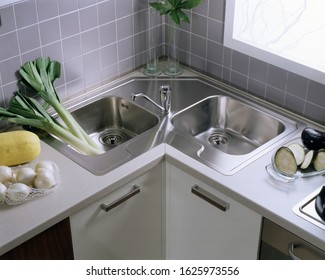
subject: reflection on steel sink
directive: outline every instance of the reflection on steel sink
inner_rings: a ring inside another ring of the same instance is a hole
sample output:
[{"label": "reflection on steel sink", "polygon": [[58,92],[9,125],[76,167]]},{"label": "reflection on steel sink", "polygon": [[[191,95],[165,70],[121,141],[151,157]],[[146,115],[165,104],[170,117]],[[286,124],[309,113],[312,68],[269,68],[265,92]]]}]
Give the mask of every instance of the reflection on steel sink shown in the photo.
[{"label": "reflection on steel sink", "polygon": [[122,98],[114,96],[109,96],[103,98],[72,112],[72,114],[76,120],[91,137],[103,150],[108,151],[123,143],[124,143],[138,135],[139,135],[158,124],[158,118],[154,115],[131,102]]},{"label": "reflection on steel sink", "polygon": [[103,154],[92,156],[83,155],[65,143],[51,136],[48,135],[42,139],[54,148],[86,169],[96,175],[103,175],[117,166],[141,154],[148,149],[149,141],[152,137],[150,130],[155,136],[156,132],[153,128],[158,127],[159,119],[156,115],[142,108],[131,101],[121,97],[111,96],[105,96],[97,100],[87,104],[80,103],[74,106],[79,108],[71,112],[75,119],[99,146],[105,151]]},{"label": "reflection on steel sink", "polygon": [[232,175],[278,145],[279,141],[282,141],[291,134],[301,128],[303,124],[296,122],[256,104],[229,96],[225,91],[225,94],[210,96],[174,114],[170,120],[174,128],[175,136],[171,139],[170,144],[178,149],[218,171],[226,175]]},{"label": "reflection on steel sink", "polygon": [[231,97],[218,95],[207,98],[185,109],[174,115],[171,121],[174,126],[181,131],[186,133],[228,154],[237,155],[247,154],[277,136],[285,130],[285,126],[281,121],[247,105]]}]

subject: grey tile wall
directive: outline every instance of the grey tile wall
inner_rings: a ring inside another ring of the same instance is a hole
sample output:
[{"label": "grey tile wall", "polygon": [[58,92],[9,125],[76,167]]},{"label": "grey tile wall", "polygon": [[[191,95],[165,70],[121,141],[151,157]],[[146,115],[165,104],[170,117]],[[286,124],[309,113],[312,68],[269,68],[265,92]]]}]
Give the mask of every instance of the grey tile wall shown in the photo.
[{"label": "grey tile wall", "polygon": [[0,14],[3,25],[0,29],[0,106],[7,106],[13,92],[18,89],[17,84],[18,75],[17,71],[23,63],[41,56],[48,56],[61,62],[62,66],[62,77],[56,83],[59,95],[64,99],[77,93],[133,70],[146,62],[146,51],[147,47],[140,38],[144,38],[148,27],[146,23],[147,0],[29,0],[13,5],[0,8]]},{"label": "grey tile wall", "polygon": [[[30,0],[0,9],[3,26],[0,31],[0,105],[6,105],[12,94],[17,88],[17,71],[22,63],[36,58],[42,55],[47,55],[63,63],[63,75],[57,84],[60,96],[66,98],[86,89],[104,82],[108,79],[115,78],[144,64],[146,60],[145,31],[147,27],[146,16],[147,0]],[[182,39],[180,47],[181,61],[189,66],[206,74],[238,87],[251,94],[284,107],[317,122],[324,124],[325,118],[325,85],[310,80],[225,47],[223,43],[223,35],[226,0],[206,0],[190,13],[191,25],[183,24],[181,32]],[[161,33],[159,54],[164,54],[164,37]]]}]

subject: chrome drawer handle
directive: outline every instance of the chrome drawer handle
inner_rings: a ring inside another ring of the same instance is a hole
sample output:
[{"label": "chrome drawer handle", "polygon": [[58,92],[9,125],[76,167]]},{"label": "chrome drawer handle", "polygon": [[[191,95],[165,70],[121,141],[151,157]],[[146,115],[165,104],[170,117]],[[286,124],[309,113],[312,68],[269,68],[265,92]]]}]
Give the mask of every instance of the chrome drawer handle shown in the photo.
[{"label": "chrome drawer handle", "polygon": [[191,192],[204,200],[208,202],[222,211],[225,212],[230,208],[230,204],[213,195],[205,190],[196,185],[195,185],[191,188]]},{"label": "chrome drawer handle", "polygon": [[[299,243],[291,242],[293,243],[289,243],[288,250],[288,255],[294,260],[302,260],[303,258],[298,257],[295,253],[295,249],[299,249],[298,248],[303,251],[308,252],[309,258],[308,258],[309,260],[311,256],[311,259],[318,260],[324,260],[325,258],[325,257],[323,253],[324,252],[318,251],[318,248],[310,248],[309,246],[305,246],[303,243]],[[306,255],[306,254],[307,253],[303,254]],[[302,251],[301,253],[303,253]]]},{"label": "chrome drawer handle", "polygon": [[140,192],[140,187],[136,185],[134,185],[130,192],[117,199],[117,200],[109,204],[106,204],[102,203],[101,205],[101,209],[107,212],[116,207],[130,198],[134,196]]}]

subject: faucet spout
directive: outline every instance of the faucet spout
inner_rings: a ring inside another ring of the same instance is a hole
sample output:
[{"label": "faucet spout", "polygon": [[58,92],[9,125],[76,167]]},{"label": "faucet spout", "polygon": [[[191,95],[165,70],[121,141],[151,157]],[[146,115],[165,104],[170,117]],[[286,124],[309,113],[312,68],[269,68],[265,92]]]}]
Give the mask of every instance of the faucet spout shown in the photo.
[{"label": "faucet spout", "polygon": [[171,91],[169,85],[165,85],[167,86],[161,86],[160,89],[160,100],[162,105],[160,105],[157,103],[152,99],[150,97],[143,93],[133,93],[131,96],[132,100],[135,101],[137,97],[142,97],[144,98],[154,105],[160,109],[163,114],[167,114],[170,112],[171,98]]}]

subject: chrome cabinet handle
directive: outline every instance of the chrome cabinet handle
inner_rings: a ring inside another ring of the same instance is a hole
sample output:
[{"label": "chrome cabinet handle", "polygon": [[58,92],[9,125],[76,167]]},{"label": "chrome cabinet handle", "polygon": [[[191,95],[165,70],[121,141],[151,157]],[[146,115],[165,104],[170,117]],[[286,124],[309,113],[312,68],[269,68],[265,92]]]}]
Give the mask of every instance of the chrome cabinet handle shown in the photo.
[{"label": "chrome cabinet handle", "polygon": [[201,188],[197,185],[193,185],[191,189],[191,192],[209,203],[216,207],[222,211],[225,212],[230,208],[230,204],[215,196],[205,190]]},{"label": "chrome cabinet handle", "polygon": [[320,260],[324,260],[325,258],[325,256],[323,252],[322,253],[320,249],[318,252],[318,248],[312,248],[303,244],[304,243],[291,242],[288,246],[288,255],[294,260],[304,260],[304,259],[303,255],[302,258],[298,257],[295,253],[295,249],[299,248],[303,251],[301,251],[302,255],[304,250],[306,255],[306,252],[308,252],[308,259]]},{"label": "chrome cabinet handle", "polygon": [[290,257],[294,260],[301,260],[300,258],[295,255],[294,250],[297,247],[299,247],[299,245],[294,243],[289,243],[288,249],[288,253]]},{"label": "chrome cabinet handle", "polygon": [[117,200],[109,204],[102,203],[101,205],[101,209],[107,212],[124,202],[130,198],[134,196],[140,192],[140,187],[136,185],[134,185],[130,192],[117,199]]}]

